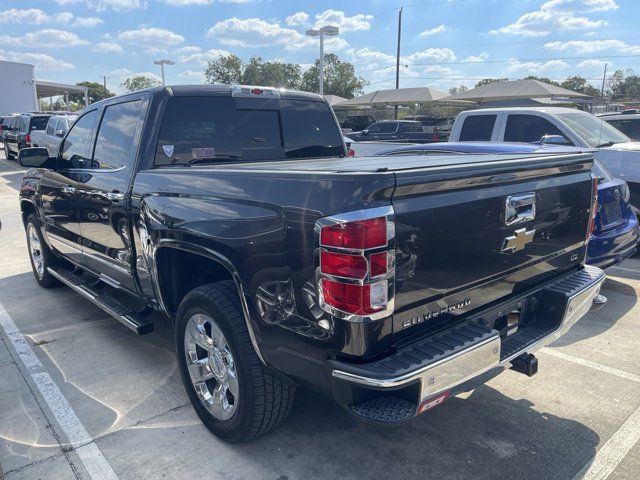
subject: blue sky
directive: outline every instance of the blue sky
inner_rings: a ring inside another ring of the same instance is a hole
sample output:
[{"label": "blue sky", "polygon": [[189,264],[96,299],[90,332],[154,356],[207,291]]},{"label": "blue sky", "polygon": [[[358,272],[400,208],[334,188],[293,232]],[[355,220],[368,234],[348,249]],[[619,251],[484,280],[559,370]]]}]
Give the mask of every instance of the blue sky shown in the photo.
[{"label": "blue sky", "polygon": [[634,68],[640,71],[640,35],[637,30],[640,17],[640,3],[636,0],[408,0],[404,1],[388,0],[307,2],[280,0],[90,0],[0,1],[0,59],[34,63],[38,79],[74,83],[85,80],[98,81],[106,74],[109,89],[120,91],[119,84],[128,76],[138,73],[160,74],[153,61],[162,58],[174,60],[176,64],[167,68],[167,83],[200,83],[207,61],[229,52],[246,59],[254,55],[301,64],[305,69],[318,56],[318,42],[303,35],[306,28],[327,24],[340,26],[341,36],[328,41],[327,48],[355,65],[357,73],[371,82],[367,90],[394,87],[397,11],[404,5],[402,44],[401,87],[431,85],[444,90],[461,84],[471,86],[481,77],[518,78],[533,74],[558,79],[579,73],[598,85],[605,62],[609,69]]}]

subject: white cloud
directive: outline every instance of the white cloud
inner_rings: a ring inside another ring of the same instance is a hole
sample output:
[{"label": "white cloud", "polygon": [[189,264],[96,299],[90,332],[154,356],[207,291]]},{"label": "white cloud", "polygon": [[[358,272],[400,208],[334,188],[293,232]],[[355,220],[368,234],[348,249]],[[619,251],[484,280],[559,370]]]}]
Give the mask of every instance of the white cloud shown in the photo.
[{"label": "white cloud", "polygon": [[122,12],[140,9],[146,9],[147,5],[146,0],[86,0],[89,7],[99,11],[112,10],[118,12]]},{"label": "white cloud", "polygon": [[117,53],[121,53],[125,50],[118,44],[110,42],[100,42],[95,45],[92,50],[98,52]]},{"label": "white cloud", "polygon": [[602,71],[605,65],[611,66],[611,62],[607,62],[602,60],[589,59],[581,62],[576,65],[577,68]]},{"label": "white cloud", "polygon": [[213,3],[213,0],[164,0],[164,2],[170,5],[178,6],[199,5],[208,5]]},{"label": "white cloud", "polygon": [[440,33],[444,32],[448,29],[447,28],[445,24],[442,24],[438,26],[424,31],[420,33],[420,37],[431,36]]},{"label": "white cloud", "polygon": [[225,56],[230,54],[228,51],[219,49],[213,49],[203,52],[197,52],[186,55],[180,56],[179,61],[183,63],[195,64],[203,66],[207,65],[209,61],[214,61],[218,59],[222,56]]},{"label": "white cloud", "polygon": [[118,36],[120,40],[130,44],[158,51],[165,47],[173,46],[183,42],[184,41],[184,37],[169,30],[158,28],[140,28],[140,29],[121,32]]},{"label": "white cloud", "polygon": [[480,53],[482,54],[476,56],[472,55],[471,55],[467,57],[463,60],[461,61],[468,63],[481,63],[485,61],[489,56],[489,54],[485,52]]},{"label": "white cloud", "polygon": [[564,42],[559,41],[549,42],[544,45],[544,48],[548,50],[561,51],[572,51],[580,54],[601,52],[607,50],[614,50],[626,53],[627,54],[640,54],[640,45],[632,45],[617,39],[608,39],[606,40],[592,40],[588,41],[580,40],[572,40]]},{"label": "white cloud", "polygon": [[202,71],[201,71],[186,70],[178,74],[179,77],[184,78],[196,80],[200,82],[200,83],[204,81],[204,75]]},{"label": "white cloud", "polygon": [[285,20],[285,23],[290,26],[302,26],[307,24],[309,19],[309,14],[301,11],[288,16]]},{"label": "white cloud", "polygon": [[201,48],[197,46],[193,46],[192,45],[188,46],[185,46],[177,49],[176,52],[179,53],[193,53],[200,52]]},{"label": "white cloud", "polygon": [[22,36],[16,36],[0,35],[0,44],[11,45],[19,47],[54,48],[71,47],[89,44],[86,40],[81,39],[77,34],[63,30],[49,29],[45,29],[27,33]]},{"label": "white cloud", "polygon": [[0,23],[37,25],[52,24],[59,24],[75,26],[94,26],[102,22],[101,18],[91,17],[77,17],[70,12],[61,12],[53,14],[48,14],[38,8],[22,9],[12,8],[4,11],[0,11]]},{"label": "white cloud", "polygon": [[605,20],[593,20],[584,14],[595,12],[600,12],[617,9],[618,7],[614,0],[549,0],[541,5],[538,10],[526,13],[519,17],[516,22],[494,30],[489,31],[493,34],[501,33],[532,37],[546,36],[553,32],[579,30],[597,29],[607,25]]},{"label": "white cloud", "polygon": [[545,62],[521,62],[514,59],[511,59],[509,64],[505,68],[506,73],[529,73],[537,75],[543,73],[566,70],[571,65],[561,60],[552,60]]},{"label": "white cloud", "polygon": [[72,26],[79,27],[93,27],[104,22],[102,19],[95,17],[75,17],[72,23]]},{"label": "white cloud", "polygon": [[342,11],[329,9],[319,14],[315,15],[315,28],[319,28],[326,25],[330,25],[339,27],[341,32],[369,30],[371,26],[370,22],[374,19],[373,15],[367,14],[359,14],[349,17]]},{"label": "white cloud", "polygon": [[374,66],[381,63],[390,63],[395,62],[395,56],[393,55],[378,51],[367,48],[363,48],[358,50],[350,49],[346,53],[351,56],[357,61],[361,62],[365,62],[369,67]]},{"label": "white cloud", "polygon": [[427,60],[436,60],[442,62],[447,62],[455,60],[456,56],[452,50],[448,48],[429,48],[424,50],[415,52],[400,59],[404,62],[411,63]]},{"label": "white cloud", "polygon": [[63,60],[60,60],[48,55],[39,53],[30,53],[8,51],[0,54],[0,59],[11,61],[24,62],[35,65],[36,70],[57,70],[72,69],[76,67],[72,64]]}]

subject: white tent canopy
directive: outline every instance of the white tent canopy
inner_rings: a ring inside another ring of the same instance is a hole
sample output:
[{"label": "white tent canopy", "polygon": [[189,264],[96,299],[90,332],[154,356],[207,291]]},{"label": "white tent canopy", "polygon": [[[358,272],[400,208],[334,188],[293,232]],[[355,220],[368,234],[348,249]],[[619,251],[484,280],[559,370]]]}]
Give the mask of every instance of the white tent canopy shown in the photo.
[{"label": "white tent canopy", "polygon": [[366,94],[340,103],[339,107],[356,106],[396,105],[403,105],[419,103],[429,103],[447,96],[445,92],[429,87],[418,87],[416,88],[409,88],[380,90],[372,92]]},{"label": "white tent canopy", "polygon": [[493,101],[519,99],[544,98],[580,98],[585,99],[590,98],[589,96],[560,87],[542,82],[534,79],[495,82],[442,98],[441,101],[445,102],[454,101],[468,101],[481,103]]},{"label": "white tent canopy", "polygon": [[332,107],[338,105],[347,100],[346,98],[340,96],[334,95],[324,95],[324,97],[329,103]]}]

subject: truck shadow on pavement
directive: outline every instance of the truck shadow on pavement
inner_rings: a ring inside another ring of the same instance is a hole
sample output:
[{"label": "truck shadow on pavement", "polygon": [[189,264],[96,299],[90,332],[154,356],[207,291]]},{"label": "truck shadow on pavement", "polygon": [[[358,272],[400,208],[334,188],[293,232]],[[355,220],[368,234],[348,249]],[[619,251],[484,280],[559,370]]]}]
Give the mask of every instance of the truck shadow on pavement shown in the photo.
[{"label": "truck shadow on pavement", "polygon": [[606,281],[602,290],[602,294],[608,298],[608,303],[599,312],[588,314],[577,322],[568,333],[553,343],[553,346],[561,347],[570,345],[599,335],[608,330],[615,325],[617,321],[630,311],[636,304],[638,300],[636,291],[632,286],[615,280],[609,277]]},{"label": "truck shadow on pavement", "polygon": [[[204,428],[187,402],[176,370],[172,328],[168,322],[159,322],[153,334],[138,338],[68,289],[40,290],[29,272],[0,279],[0,301],[23,332],[33,343],[35,351],[56,380],[116,470],[121,468],[140,478],[158,478],[166,472],[181,472],[190,478],[215,478],[318,479],[454,478],[459,479],[570,479],[592,460],[600,440],[597,433],[580,422],[551,414],[526,399],[512,398],[489,386],[478,387],[467,399],[454,398],[430,412],[399,428],[386,428],[360,423],[331,401],[309,390],[300,389],[291,417],[275,431],[248,444],[230,445],[220,441]],[[83,346],[89,352],[70,353]],[[130,365],[130,371],[124,371],[120,365]],[[37,346],[42,339],[50,343]],[[114,420],[114,411],[122,418]]]},{"label": "truck shadow on pavement", "polygon": [[[0,180],[7,186],[17,191],[19,191],[21,187],[24,174],[24,172],[11,173],[7,173],[3,174],[0,170]],[[17,168],[23,168],[18,166]]]}]

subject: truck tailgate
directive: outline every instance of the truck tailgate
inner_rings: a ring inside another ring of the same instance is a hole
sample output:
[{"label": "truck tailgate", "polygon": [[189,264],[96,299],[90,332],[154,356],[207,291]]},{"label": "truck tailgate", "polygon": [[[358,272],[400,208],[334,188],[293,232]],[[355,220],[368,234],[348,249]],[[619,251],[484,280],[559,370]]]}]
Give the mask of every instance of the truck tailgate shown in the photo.
[{"label": "truck tailgate", "polygon": [[[457,317],[534,286],[561,273],[579,267],[585,256],[587,231],[589,227],[593,192],[591,173],[592,156],[580,154],[549,157],[507,158],[494,161],[395,171],[397,186],[392,198],[395,215],[396,239],[396,283],[393,331],[400,336],[452,323]],[[460,162],[470,162],[467,157]]]}]

